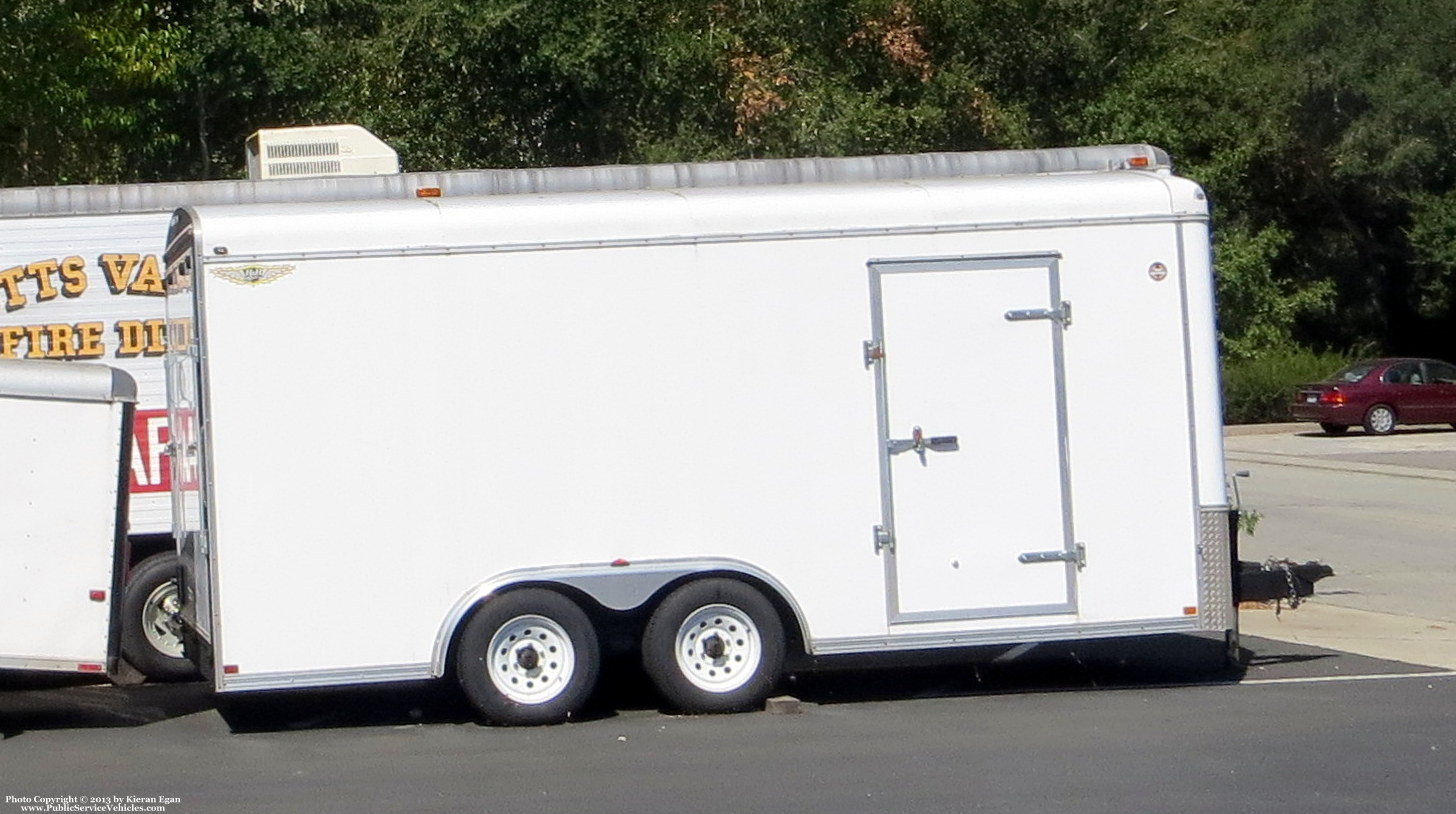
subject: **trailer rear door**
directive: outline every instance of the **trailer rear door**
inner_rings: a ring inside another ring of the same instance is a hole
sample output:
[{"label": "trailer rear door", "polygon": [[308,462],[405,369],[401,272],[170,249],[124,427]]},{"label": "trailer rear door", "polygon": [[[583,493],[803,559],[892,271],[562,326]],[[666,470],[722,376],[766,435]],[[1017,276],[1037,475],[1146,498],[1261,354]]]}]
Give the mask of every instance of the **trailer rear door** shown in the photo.
[{"label": "trailer rear door", "polygon": [[205,642],[211,643],[213,614],[210,526],[203,510],[202,492],[207,474],[203,440],[206,407],[200,358],[200,324],[194,292],[195,276],[194,234],[186,212],[175,213],[165,254],[167,334],[166,366],[169,427],[172,433],[172,511],[174,534],[178,545],[181,582],[183,622]]},{"label": "trailer rear door", "polygon": [[1076,611],[1077,547],[1072,527],[1062,348],[1071,308],[1060,300],[1056,255],[874,262],[870,267],[874,335],[865,355],[876,369],[881,433],[882,526],[875,535],[885,559],[890,623],[1062,614]]}]

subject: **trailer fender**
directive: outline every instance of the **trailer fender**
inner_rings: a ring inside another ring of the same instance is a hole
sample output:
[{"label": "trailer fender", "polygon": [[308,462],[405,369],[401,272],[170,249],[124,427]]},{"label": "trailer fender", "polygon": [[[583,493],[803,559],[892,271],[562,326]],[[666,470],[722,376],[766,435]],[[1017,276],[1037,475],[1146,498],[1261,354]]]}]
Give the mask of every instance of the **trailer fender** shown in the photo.
[{"label": "trailer fender", "polygon": [[766,571],[749,563],[729,558],[699,558],[593,564],[520,569],[495,575],[466,592],[456,601],[445,618],[434,643],[431,672],[436,676],[444,675],[451,645],[460,626],[468,617],[475,606],[490,596],[522,586],[559,586],[588,597],[603,608],[614,611],[630,611],[640,607],[673,584],[691,577],[711,575],[737,575],[759,583],[792,613],[793,621],[808,641],[808,627],[802,610],[792,593],[777,579]]}]

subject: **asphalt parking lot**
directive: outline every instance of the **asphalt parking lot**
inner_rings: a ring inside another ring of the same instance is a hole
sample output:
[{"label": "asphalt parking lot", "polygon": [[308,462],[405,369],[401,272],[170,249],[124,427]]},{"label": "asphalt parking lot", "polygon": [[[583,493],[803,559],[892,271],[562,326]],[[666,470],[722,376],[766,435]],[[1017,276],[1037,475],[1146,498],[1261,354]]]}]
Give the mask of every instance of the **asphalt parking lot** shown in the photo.
[{"label": "asphalt parking lot", "polygon": [[614,686],[586,720],[560,727],[500,729],[477,726],[450,693],[425,685],[298,694],[266,706],[269,714],[231,731],[201,683],[121,688],[56,680],[0,691],[0,794],[166,796],[169,814],[274,811],[682,812],[708,807],[727,812],[793,811],[814,814],[913,812],[1223,812],[1266,808],[1346,812],[1443,810],[1456,743],[1456,676],[1430,668],[1257,637],[1246,640],[1248,664],[1232,674],[1220,669],[1221,642],[1172,636],[1131,641],[1033,648],[1010,659],[963,664],[906,663],[801,675],[784,688],[803,700],[796,714],[681,716],[664,713],[628,682]]}]

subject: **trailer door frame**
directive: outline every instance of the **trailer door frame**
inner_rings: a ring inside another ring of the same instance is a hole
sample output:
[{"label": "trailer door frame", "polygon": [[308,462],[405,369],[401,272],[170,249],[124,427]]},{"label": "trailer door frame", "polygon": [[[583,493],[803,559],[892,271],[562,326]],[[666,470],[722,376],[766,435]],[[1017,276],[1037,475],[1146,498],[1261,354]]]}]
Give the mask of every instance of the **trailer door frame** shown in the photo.
[{"label": "trailer door frame", "polygon": [[1086,557],[1073,529],[1063,338],[1071,322],[1071,305],[1060,298],[1060,254],[1044,254],[876,260],[869,263],[873,339],[866,346],[866,363],[876,375],[882,525],[875,529],[875,543],[884,560],[888,623],[897,624],[1074,614],[1077,610],[1077,574]]}]

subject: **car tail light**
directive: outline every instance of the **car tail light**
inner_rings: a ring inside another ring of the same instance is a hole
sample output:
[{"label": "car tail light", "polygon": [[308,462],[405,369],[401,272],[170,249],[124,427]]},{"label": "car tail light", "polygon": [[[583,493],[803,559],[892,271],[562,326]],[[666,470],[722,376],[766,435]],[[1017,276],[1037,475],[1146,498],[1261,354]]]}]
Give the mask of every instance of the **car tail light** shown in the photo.
[{"label": "car tail light", "polygon": [[1331,390],[1320,393],[1318,401],[1322,404],[1333,405],[1341,405],[1346,403],[1346,398],[1344,394],[1337,390]]}]

